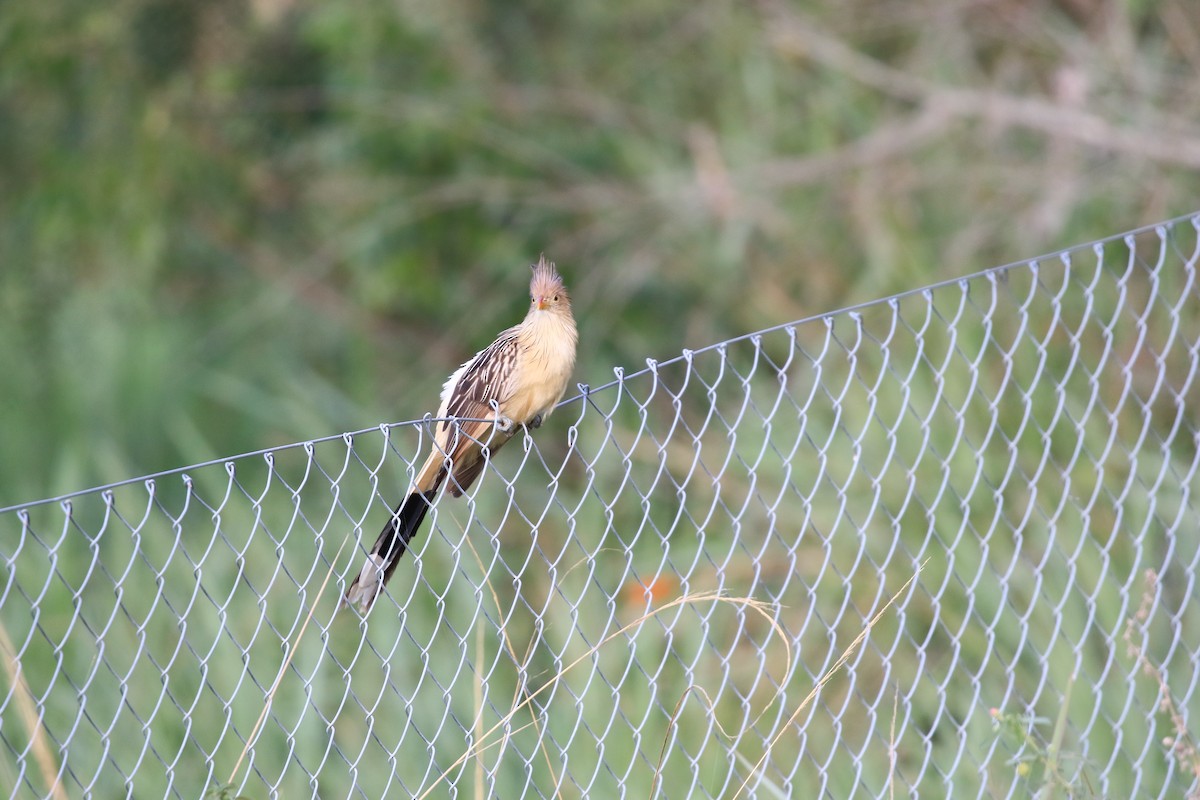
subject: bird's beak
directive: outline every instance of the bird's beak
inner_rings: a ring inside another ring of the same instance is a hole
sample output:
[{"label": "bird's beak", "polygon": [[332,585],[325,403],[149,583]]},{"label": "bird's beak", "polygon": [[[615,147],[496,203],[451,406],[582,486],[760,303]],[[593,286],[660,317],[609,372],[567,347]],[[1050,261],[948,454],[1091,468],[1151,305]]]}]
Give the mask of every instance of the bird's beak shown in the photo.
[{"label": "bird's beak", "polygon": [[535,303],[537,310],[545,310],[547,306],[546,297],[537,297]]}]

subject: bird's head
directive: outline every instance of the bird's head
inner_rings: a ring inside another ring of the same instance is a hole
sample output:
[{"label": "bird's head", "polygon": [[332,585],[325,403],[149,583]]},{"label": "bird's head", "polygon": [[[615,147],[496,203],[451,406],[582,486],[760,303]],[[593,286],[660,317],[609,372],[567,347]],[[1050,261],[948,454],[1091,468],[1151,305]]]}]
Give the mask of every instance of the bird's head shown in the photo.
[{"label": "bird's head", "polygon": [[532,266],[533,273],[530,286],[530,292],[532,304],[531,310],[569,310],[569,298],[561,276],[557,273],[554,263],[547,261],[543,254],[539,259],[538,263]]}]

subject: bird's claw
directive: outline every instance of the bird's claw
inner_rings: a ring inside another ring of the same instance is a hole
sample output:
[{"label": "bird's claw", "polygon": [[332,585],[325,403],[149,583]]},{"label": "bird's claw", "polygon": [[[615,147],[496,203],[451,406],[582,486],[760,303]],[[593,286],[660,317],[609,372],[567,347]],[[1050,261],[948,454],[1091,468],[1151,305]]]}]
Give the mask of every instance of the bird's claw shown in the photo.
[{"label": "bird's claw", "polygon": [[527,423],[527,427],[534,429],[540,428],[542,424],[543,418],[541,414],[537,414]]},{"label": "bird's claw", "polygon": [[511,418],[504,416],[499,416],[496,421],[497,426],[502,432],[507,433],[513,430],[515,423]]}]

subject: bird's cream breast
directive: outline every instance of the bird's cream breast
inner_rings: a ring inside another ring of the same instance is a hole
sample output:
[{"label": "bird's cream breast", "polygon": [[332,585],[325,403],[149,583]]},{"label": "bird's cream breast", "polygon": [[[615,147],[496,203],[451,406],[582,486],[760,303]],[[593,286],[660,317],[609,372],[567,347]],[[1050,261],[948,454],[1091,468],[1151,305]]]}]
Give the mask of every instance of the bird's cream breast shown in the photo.
[{"label": "bird's cream breast", "polygon": [[576,340],[576,333],[573,321],[568,317],[564,320],[546,314],[547,318],[530,327],[521,359],[520,389],[511,397],[504,410],[506,416],[520,423],[528,422],[538,415],[548,416],[565,392],[574,368]]}]

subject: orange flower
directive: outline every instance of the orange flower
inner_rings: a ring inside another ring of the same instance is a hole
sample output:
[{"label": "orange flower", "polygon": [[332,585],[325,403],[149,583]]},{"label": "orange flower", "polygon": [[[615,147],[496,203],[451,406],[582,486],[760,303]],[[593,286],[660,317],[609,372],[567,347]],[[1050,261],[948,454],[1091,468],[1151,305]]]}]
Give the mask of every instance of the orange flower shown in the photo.
[{"label": "orange flower", "polygon": [[629,581],[621,591],[627,605],[655,605],[676,592],[678,588],[678,580],[670,576],[660,575],[650,579],[646,582],[636,579]]}]

